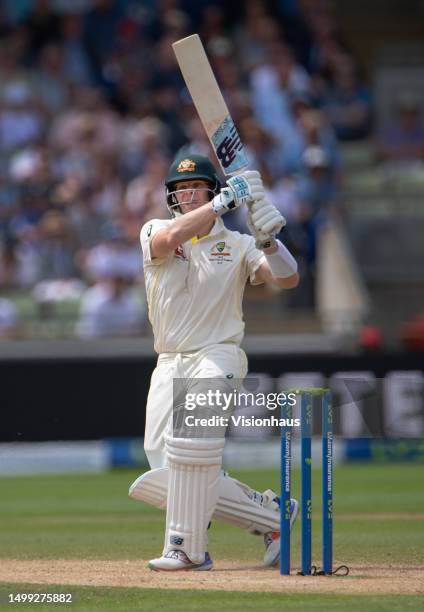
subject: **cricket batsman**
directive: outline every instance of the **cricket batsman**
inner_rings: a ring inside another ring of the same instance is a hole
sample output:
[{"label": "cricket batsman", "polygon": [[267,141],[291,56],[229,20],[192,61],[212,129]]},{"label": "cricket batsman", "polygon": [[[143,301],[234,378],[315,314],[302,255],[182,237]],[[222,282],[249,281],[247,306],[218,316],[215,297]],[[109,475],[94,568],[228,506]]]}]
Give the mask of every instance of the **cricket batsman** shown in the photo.
[{"label": "cricket batsman", "polygon": [[[147,401],[144,446],[151,470],[139,477],[130,487],[130,496],[166,510],[165,542],[162,556],[150,561],[149,567],[156,571],[209,570],[214,565],[207,551],[207,530],[211,520],[219,520],[264,536],[265,546],[264,564],[268,566],[277,565],[279,558],[279,497],[271,490],[260,493],[222,472],[222,456],[225,440],[223,435],[201,438],[176,436],[173,426],[173,379],[192,381],[203,379],[241,380],[247,375],[247,358],[240,346],[243,336],[242,298],[247,279],[253,284],[268,283],[287,290],[296,287],[299,280],[296,261],[286,247],[275,237],[286,223],[284,218],[266,198],[261,176],[258,171],[248,171],[230,178],[222,188],[213,165],[208,158],[198,155],[176,156],[165,182],[167,203],[172,219],[167,220],[151,220],[144,225],[140,233],[149,316],[154,335],[154,347],[158,355],[157,366],[153,372]],[[226,229],[221,217],[242,206],[248,206],[249,235]],[[297,517],[298,502],[291,500],[291,525]]]}]

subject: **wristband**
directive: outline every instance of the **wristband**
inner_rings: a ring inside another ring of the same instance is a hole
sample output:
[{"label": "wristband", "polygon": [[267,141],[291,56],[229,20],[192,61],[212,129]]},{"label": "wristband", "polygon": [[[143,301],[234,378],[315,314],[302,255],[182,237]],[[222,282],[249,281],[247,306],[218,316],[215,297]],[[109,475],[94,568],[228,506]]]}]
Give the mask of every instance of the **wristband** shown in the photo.
[{"label": "wristband", "polygon": [[287,248],[278,240],[275,240],[278,247],[278,252],[271,254],[264,254],[268,263],[273,276],[277,278],[287,278],[297,273],[298,266],[296,261]]}]

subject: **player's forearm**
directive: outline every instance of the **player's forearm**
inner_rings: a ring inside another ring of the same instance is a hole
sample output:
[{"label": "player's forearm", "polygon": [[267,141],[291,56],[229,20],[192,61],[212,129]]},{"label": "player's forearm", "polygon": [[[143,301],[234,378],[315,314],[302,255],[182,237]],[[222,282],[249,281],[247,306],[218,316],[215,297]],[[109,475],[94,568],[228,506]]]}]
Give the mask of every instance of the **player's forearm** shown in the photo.
[{"label": "player's forearm", "polygon": [[284,289],[292,289],[297,287],[299,283],[300,278],[298,273],[296,273],[291,276],[286,278],[278,278],[274,277],[273,280],[274,281],[270,284],[273,284],[278,287]]},{"label": "player's forearm", "polygon": [[180,245],[198,235],[209,223],[211,227],[218,216],[212,207],[212,203],[210,202],[201,207],[176,218],[169,227],[161,231],[153,238],[151,248],[153,258],[163,258],[173,251]]},{"label": "player's forearm", "polygon": [[169,228],[169,238],[171,243],[174,248],[198,235],[201,230],[209,223],[212,225],[215,222],[217,215],[212,207],[212,203],[210,202],[202,206],[179,217],[173,222]]}]

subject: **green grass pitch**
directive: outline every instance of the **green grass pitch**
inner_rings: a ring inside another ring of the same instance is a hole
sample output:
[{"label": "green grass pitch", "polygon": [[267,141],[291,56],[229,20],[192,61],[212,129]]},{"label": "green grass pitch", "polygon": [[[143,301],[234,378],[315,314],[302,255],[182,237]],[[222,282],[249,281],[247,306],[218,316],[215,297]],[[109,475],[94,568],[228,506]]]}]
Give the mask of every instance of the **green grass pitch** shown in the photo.
[{"label": "green grass pitch", "polygon": [[[157,555],[161,550],[163,538],[163,513],[127,498],[128,486],[138,474],[134,471],[116,470],[105,474],[0,478],[0,566],[4,559],[81,559],[128,560],[147,559]],[[353,566],[374,565],[381,568],[412,567],[422,567],[424,563],[424,466],[408,464],[365,464],[335,466],[334,528],[334,555],[337,562]],[[65,586],[53,585],[49,592],[73,592],[76,600],[70,609],[123,609],[157,610],[159,606],[170,605],[173,611],[186,610],[312,610],[415,610],[424,609],[424,597],[419,594],[383,594],[305,593],[293,592],[275,593],[200,591],[162,589]],[[260,564],[263,552],[261,540],[236,529],[215,522],[210,531],[210,552],[213,558],[243,562],[255,560]],[[232,475],[260,490],[271,488],[278,490],[279,475],[277,470],[258,470],[254,471],[232,471]],[[314,542],[314,562],[320,564],[320,470],[314,472],[313,526]],[[5,592],[47,592],[46,585],[0,583],[1,603],[5,603]],[[293,536],[293,564],[298,563],[300,530],[297,524]],[[20,603],[17,609],[64,609],[64,606],[29,606]],[[298,495],[299,474],[294,471],[294,495]],[[349,579],[329,578],[323,580],[356,580],[354,575]]]}]

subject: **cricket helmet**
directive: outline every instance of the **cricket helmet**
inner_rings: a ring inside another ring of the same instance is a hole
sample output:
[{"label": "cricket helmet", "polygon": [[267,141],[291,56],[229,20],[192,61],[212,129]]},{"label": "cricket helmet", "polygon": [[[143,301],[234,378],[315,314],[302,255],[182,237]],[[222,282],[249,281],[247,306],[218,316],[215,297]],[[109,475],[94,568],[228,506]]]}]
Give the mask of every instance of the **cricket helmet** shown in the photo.
[{"label": "cricket helmet", "polygon": [[176,183],[184,181],[199,180],[204,180],[210,185],[211,191],[214,195],[218,194],[220,190],[220,182],[215,167],[207,157],[195,154],[189,155],[185,154],[183,155],[179,154],[174,160],[171,165],[165,181],[167,200],[167,205],[172,215],[173,209],[179,205],[174,195]]}]

